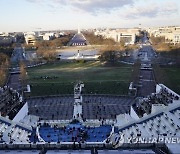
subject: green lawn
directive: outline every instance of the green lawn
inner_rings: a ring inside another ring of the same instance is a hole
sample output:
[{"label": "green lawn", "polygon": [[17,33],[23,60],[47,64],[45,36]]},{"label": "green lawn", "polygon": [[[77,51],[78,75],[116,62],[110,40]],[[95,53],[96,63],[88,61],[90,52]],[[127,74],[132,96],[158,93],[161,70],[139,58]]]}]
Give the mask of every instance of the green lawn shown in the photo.
[{"label": "green lawn", "polygon": [[[109,66],[105,65],[100,62],[73,63],[62,62],[54,64],[49,64],[34,68],[28,69],[29,82],[32,86],[32,96],[42,95],[46,95],[67,94],[73,94],[73,88],[75,83],[79,80],[85,82],[85,93],[110,94],[116,94],[123,95],[128,93],[128,88],[130,81],[132,70],[132,66],[122,64],[118,64],[114,66]],[[48,75],[51,79],[45,79]]]},{"label": "green lawn", "polygon": [[180,67],[177,67],[174,66],[170,67],[161,67],[163,71],[165,76],[166,76],[167,79],[165,83],[167,86],[179,94],[180,94]]}]

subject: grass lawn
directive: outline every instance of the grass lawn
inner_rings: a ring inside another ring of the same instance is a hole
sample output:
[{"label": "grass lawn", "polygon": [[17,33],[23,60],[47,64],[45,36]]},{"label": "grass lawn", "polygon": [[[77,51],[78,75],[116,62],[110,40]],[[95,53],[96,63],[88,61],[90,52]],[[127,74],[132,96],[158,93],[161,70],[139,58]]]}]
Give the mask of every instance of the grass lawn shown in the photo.
[{"label": "grass lawn", "polygon": [[160,67],[164,70],[163,71],[167,78],[168,79],[167,82],[165,82],[166,85],[173,90],[179,94],[180,94],[180,67],[177,67],[174,66],[170,67]]},{"label": "grass lawn", "polygon": [[157,83],[162,83],[164,84],[171,89],[177,93],[180,94],[180,67],[176,66],[160,66],[156,65],[155,67],[154,65],[154,70],[156,78]]},{"label": "grass lawn", "polygon": [[85,90],[84,88],[85,93],[108,94],[116,94],[123,95],[127,94],[132,72],[132,66],[121,64],[117,64],[114,66],[108,66],[99,62],[74,63],[61,62],[54,64],[49,64],[33,68],[28,69],[28,73],[29,81],[32,87],[32,96],[46,95],[67,94],[73,94],[73,88],[75,83],[79,80],[85,82]]}]

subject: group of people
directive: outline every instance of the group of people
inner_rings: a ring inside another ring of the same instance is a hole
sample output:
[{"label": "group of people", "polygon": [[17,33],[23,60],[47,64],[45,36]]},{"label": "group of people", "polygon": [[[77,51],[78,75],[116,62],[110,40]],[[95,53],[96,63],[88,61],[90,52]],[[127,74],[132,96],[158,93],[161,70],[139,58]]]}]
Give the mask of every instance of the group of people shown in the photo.
[{"label": "group of people", "polygon": [[33,79],[39,80],[42,79],[46,80],[47,79],[56,79],[60,77],[57,76],[42,76],[38,77],[34,77]]},{"label": "group of people", "polygon": [[2,87],[4,88],[0,88],[0,108],[1,116],[9,116],[10,119],[13,119],[18,112],[21,108],[23,105],[23,103],[21,99],[21,95],[17,92],[11,88],[7,86]]},{"label": "group of people", "polygon": [[152,111],[152,105],[155,104],[162,104],[166,106],[167,106],[172,103],[173,103],[173,100],[179,100],[180,98],[176,95],[169,91],[165,88],[162,88],[160,92],[155,94],[154,93],[149,96],[141,101],[136,103],[133,107],[138,115],[141,117],[146,113],[146,114],[150,114]]}]

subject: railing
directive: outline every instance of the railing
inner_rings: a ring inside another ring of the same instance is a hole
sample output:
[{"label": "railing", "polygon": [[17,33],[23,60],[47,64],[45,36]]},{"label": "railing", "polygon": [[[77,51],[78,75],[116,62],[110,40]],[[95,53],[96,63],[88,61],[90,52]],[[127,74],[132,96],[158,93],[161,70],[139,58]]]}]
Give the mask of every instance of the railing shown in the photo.
[{"label": "railing", "polygon": [[[114,97],[129,98],[133,98],[135,97],[131,97],[127,95],[120,95],[106,94],[82,94],[82,96],[87,96],[102,97]],[[48,95],[42,96],[32,96],[26,100],[31,99],[45,98],[60,97],[73,97],[74,99],[74,94],[63,94],[59,95],[52,95],[46,96]]]},{"label": "railing", "polygon": [[[112,146],[112,145],[108,143],[98,142],[86,142],[82,143],[74,142],[63,142],[57,143],[59,142],[43,143],[39,142],[37,143],[31,143],[27,144],[17,143],[14,144],[0,143],[0,149],[3,150],[3,149],[5,150],[9,149],[14,150],[20,149],[23,150],[35,149],[40,150],[44,149],[49,150],[59,149],[68,150],[76,148],[77,149],[83,149],[90,150],[94,148],[101,150],[100,149],[106,150],[104,149],[111,150],[115,150]],[[165,145],[163,144],[158,144],[158,145],[150,143],[144,144],[141,143],[135,144],[124,143],[119,149],[134,149],[132,150],[137,149],[135,150],[141,149],[139,150],[146,149],[151,149],[151,150],[156,148],[157,147],[164,147],[165,149]],[[118,149],[117,147],[116,151]]]}]

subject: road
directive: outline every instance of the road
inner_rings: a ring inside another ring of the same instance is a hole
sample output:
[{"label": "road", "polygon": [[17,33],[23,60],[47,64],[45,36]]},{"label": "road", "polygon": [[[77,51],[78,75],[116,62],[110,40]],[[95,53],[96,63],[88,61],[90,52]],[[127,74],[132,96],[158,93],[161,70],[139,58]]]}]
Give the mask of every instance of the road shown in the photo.
[{"label": "road", "polygon": [[139,79],[137,89],[138,89],[137,94],[138,97],[145,97],[151,94],[156,92],[156,83],[153,70],[151,66],[153,63],[153,61],[156,57],[156,53],[148,41],[148,39],[146,35],[142,40],[142,46],[140,50],[138,52],[138,58],[140,61],[141,62],[141,66],[139,75]]},{"label": "road", "polygon": [[151,65],[153,61],[156,57],[156,54],[151,45],[143,45],[141,49],[139,50],[138,55],[138,59],[142,60],[141,61],[141,63],[151,63]]},{"label": "road", "polygon": [[20,73],[19,66],[20,61],[24,61],[26,60],[25,57],[25,53],[24,48],[20,45],[18,43],[14,49],[13,53],[11,57],[11,62],[12,66],[8,82],[8,86],[14,89],[14,90],[21,91]]},{"label": "road", "polygon": [[17,46],[16,48],[15,46],[11,59],[11,63],[14,64],[18,65],[20,61],[22,61],[26,60],[25,57],[25,51],[23,47],[21,46]]}]

